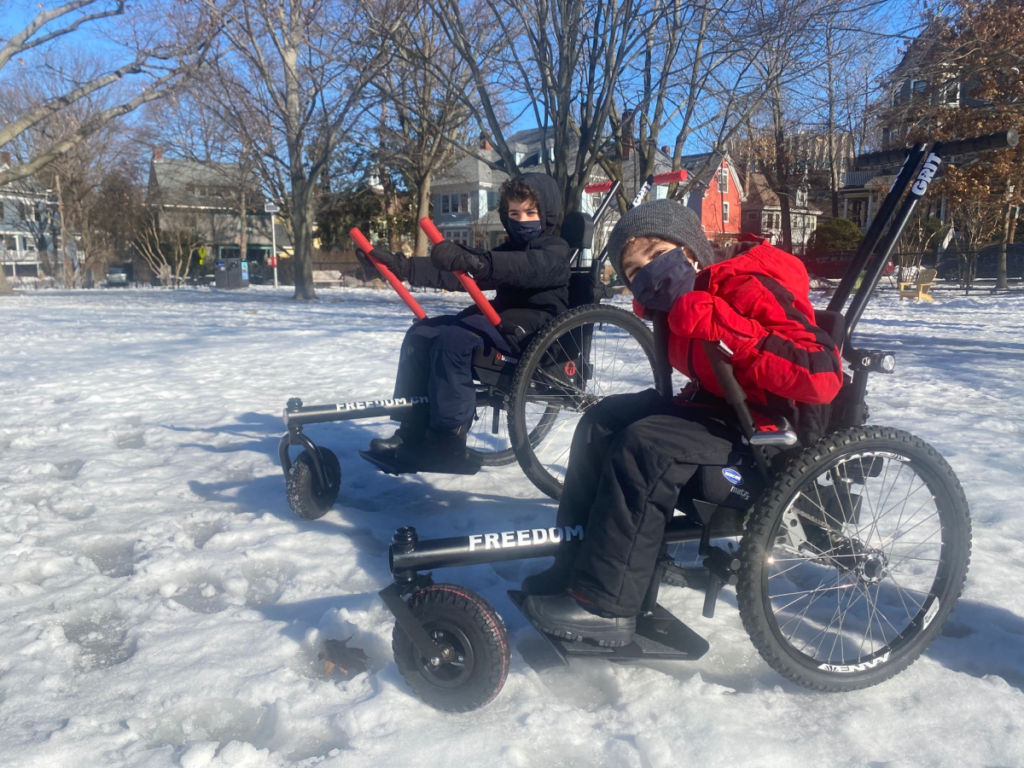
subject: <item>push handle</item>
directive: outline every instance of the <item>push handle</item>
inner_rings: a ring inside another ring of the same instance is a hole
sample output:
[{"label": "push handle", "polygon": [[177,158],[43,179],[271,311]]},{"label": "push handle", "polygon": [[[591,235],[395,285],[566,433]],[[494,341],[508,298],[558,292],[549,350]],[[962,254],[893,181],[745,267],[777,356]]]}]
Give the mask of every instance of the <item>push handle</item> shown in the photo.
[{"label": "push handle", "polygon": [[[454,274],[486,318],[497,328],[501,323],[501,318],[479,288],[475,281],[463,270],[455,270]],[[434,245],[441,243],[445,238],[428,217],[423,217],[419,222],[420,226]]]},{"label": "push handle", "polygon": [[[651,185],[663,185],[685,181],[688,177],[688,172],[685,170],[679,170],[655,175],[651,180]],[[612,189],[613,182],[609,181],[591,183],[585,187],[586,194],[594,194],[608,191]]]},{"label": "push handle", "polygon": [[[1018,131],[1010,129],[1006,131],[948,142],[938,143],[935,148],[940,156],[947,157],[983,151],[1011,148],[1017,146],[1019,139]],[[862,154],[857,157],[858,166],[880,166],[902,164],[910,151],[908,147],[891,150]]]},{"label": "push handle", "polygon": [[989,150],[995,150],[1015,147],[1019,140],[1018,132],[1013,129],[982,136],[942,143],[939,153],[943,156],[951,156]]},{"label": "push handle", "polygon": [[685,170],[678,170],[655,175],[653,179],[653,185],[664,185],[673,183],[686,181],[688,177],[688,172]]},{"label": "push handle", "polygon": [[419,320],[426,318],[426,313],[416,300],[397,277],[382,263],[371,254],[373,246],[357,227],[350,230],[350,235],[357,245],[364,253],[384,278],[399,295]]}]

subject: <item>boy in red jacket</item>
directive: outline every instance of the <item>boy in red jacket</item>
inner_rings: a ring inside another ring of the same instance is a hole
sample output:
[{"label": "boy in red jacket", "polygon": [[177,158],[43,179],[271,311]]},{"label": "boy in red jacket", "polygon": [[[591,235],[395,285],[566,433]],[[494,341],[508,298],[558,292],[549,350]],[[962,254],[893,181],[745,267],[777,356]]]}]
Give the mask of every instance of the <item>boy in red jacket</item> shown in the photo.
[{"label": "boy in red jacket", "polygon": [[673,514],[681,492],[702,466],[735,466],[749,460],[749,450],[717,383],[701,342],[716,342],[729,358],[757,421],[773,425],[776,416],[800,413],[793,403],[826,404],[834,398],[842,384],[841,360],[832,338],[815,326],[807,273],[800,260],[765,243],[717,265],[696,213],[676,201],[660,200],[643,204],[626,213],[613,230],[608,247],[611,264],[642,307],[669,313],[669,362],[700,388],[686,400],[668,401],[653,391],[606,398],[585,413],[575,433],[556,524],[586,526],[586,537],[579,545],[563,545],[552,568],[524,580],[525,612],[540,629],[556,636],[617,647],[631,642],[640,608],[655,567],[667,521]]}]

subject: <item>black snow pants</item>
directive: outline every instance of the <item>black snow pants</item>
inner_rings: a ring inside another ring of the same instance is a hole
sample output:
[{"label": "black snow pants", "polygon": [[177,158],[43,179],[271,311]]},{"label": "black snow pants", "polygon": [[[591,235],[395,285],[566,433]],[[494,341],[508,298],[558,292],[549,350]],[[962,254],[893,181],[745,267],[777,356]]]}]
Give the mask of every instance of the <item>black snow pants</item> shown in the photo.
[{"label": "black snow pants", "polygon": [[[395,398],[428,395],[429,408],[417,408],[397,419],[416,427],[423,426],[439,432],[456,430],[471,422],[475,411],[476,393],[472,372],[472,363],[475,351],[480,347],[495,348],[503,352],[510,352],[507,343],[489,321],[474,308],[455,316],[438,316],[417,322],[406,333],[401,349],[394,393]],[[553,317],[549,313],[534,309],[510,309],[502,314],[502,319],[519,325],[529,334],[537,330]]]},{"label": "black snow pants", "polygon": [[583,542],[559,553],[558,560],[573,567],[568,588],[574,595],[612,615],[625,617],[637,615],[652,577],[668,520],[673,514],[681,492],[702,465],[732,465],[750,450],[741,443],[741,434],[724,410],[668,401],[653,390],[608,397],[584,413],[573,437],[567,473],[557,515],[557,526],[585,525],[586,532]]}]

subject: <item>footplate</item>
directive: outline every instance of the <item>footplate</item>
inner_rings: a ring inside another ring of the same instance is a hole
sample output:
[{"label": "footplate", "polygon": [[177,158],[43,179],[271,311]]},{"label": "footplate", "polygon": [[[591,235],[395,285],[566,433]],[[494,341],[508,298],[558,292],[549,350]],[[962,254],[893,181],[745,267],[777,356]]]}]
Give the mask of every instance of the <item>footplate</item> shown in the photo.
[{"label": "footplate", "polygon": [[[667,660],[697,660],[709,650],[709,643],[699,635],[658,604],[652,616],[638,616],[637,629],[633,642],[626,646],[617,648],[604,648],[591,643],[561,639],[540,631],[541,635],[549,642],[557,654],[565,661],[570,657],[593,657],[615,662],[627,662],[652,659]],[[510,590],[508,594],[513,603],[522,611],[525,597],[520,591]]]},{"label": "footplate", "polygon": [[[432,470],[419,468],[401,461],[392,453],[386,454],[367,451],[359,451],[359,456],[388,474],[394,475],[413,474],[420,472],[429,472]],[[446,474],[473,475],[480,471],[481,465],[477,463],[470,463],[465,466],[439,473]]]}]

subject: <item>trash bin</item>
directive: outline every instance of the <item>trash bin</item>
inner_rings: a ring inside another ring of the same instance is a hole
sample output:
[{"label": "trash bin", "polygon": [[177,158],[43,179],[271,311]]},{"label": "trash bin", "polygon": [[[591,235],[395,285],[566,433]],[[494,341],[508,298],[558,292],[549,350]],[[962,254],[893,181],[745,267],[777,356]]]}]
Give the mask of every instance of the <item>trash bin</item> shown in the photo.
[{"label": "trash bin", "polygon": [[248,287],[248,264],[237,257],[226,257],[215,261],[215,287],[219,289],[238,289]]}]

